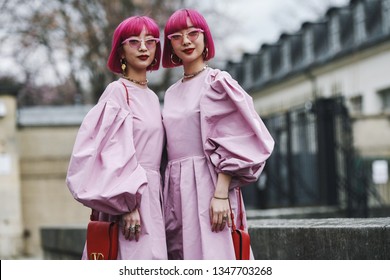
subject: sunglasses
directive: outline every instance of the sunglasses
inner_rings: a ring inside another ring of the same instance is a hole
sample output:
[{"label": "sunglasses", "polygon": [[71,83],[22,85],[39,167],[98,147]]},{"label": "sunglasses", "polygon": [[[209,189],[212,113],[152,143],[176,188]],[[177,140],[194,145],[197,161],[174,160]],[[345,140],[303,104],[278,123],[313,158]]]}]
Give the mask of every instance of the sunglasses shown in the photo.
[{"label": "sunglasses", "polygon": [[157,38],[153,38],[141,39],[134,37],[130,37],[122,42],[122,44],[128,44],[131,48],[138,49],[141,47],[142,42],[143,42],[147,49],[151,49],[155,47],[160,40]]},{"label": "sunglasses", "polygon": [[183,34],[183,33],[176,32],[178,33],[169,34],[167,37],[171,42],[176,43],[182,42],[184,38],[184,36],[188,38],[191,42],[194,42],[199,36],[199,34],[204,32],[204,30],[200,29],[193,29],[189,31]]}]

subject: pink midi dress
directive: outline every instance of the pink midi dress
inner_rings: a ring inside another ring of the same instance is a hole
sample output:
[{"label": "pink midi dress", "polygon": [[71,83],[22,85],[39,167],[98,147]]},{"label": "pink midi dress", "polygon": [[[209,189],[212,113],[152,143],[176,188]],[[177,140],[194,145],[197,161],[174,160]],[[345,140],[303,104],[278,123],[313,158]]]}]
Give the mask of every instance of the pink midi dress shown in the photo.
[{"label": "pink midi dress", "polygon": [[[120,231],[119,240],[118,259],[136,259],[140,260],[161,259],[167,259],[166,240],[162,208],[162,181],[160,171],[161,156],[164,143],[164,131],[162,123],[160,105],[158,98],[154,92],[147,88],[141,88],[124,79],[120,79],[109,84],[96,105],[89,112],[84,119],[77,135],[68,169],[66,181],[70,191],[74,198],[86,206],[100,211],[100,220],[112,220],[121,215],[138,208],[141,216],[141,234],[138,242],[126,240]],[[126,92],[123,82],[127,88],[129,95],[129,106],[126,99]],[[83,259],[88,258],[84,247]]]},{"label": "pink midi dress", "polygon": [[[179,80],[168,89],[165,95],[163,114],[163,122],[166,133],[168,161],[165,172],[164,187],[164,207],[168,253],[168,259],[235,259],[234,250],[231,235],[231,229],[227,227],[222,231],[217,233],[211,231],[210,212],[210,203],[214,193],[218,173],[222,172],[232,175],[232,181],[230,186],[229,197],[235,217],[237,217],[238,188],[257,180],[264,167],[266,159],[270,156],[274,146],[273,139],[254,108],[252,99],[227,72],[208,68],[199,75],[183,82]],[[241,205],[244,212],[244,225],[247,230],[244,204]],[[236,226],[241,225],[236,218]]]}]

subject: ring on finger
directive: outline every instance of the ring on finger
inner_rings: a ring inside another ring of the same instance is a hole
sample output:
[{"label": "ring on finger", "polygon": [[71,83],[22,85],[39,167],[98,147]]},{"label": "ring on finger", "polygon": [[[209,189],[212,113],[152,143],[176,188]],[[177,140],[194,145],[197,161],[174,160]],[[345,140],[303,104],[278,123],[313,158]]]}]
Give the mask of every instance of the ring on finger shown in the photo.
[{"label": "ring on finger", "polygon": [[136,224],[135,227],[135,232],[140,232],[141,230],[141,226],[138,224]]},{"label": "ring on finger", "polygon": [[136,228],[134,226],[130,226],[129,229],[130,232],[133,233],[135,232]]}]

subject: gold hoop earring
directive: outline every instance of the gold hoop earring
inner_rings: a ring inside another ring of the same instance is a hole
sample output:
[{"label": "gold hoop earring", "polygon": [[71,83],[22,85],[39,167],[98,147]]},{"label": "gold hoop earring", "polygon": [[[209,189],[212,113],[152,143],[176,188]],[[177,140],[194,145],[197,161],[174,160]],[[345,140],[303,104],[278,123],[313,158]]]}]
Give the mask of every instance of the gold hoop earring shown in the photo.
[{"label": "gold hoop earring", "polygon": [[121,67],[123,75],[126,75],[126,70],[127,66],[126,61],[123,57],[120,61],[121,65]]},{"label": "gold hoop earring", "polygon": [[[172,64],[176,65],[180,65],[181,63],[181,59],[174,54],[172,53],[170,57],[170,59],[172,63]],[[178,59],[175,63],[174,59],[175,55]]]},{"label": "gold hoop earring", "polygon": [[157,63],[157,59],[155,58],[154,58],[150,66],[150,67],[154,67]]},{"label": "gold hoop earring", "polygon": [[205,61],[208,56],[208,49],[207,46],[203,52],[203,59],[204,57]]}]

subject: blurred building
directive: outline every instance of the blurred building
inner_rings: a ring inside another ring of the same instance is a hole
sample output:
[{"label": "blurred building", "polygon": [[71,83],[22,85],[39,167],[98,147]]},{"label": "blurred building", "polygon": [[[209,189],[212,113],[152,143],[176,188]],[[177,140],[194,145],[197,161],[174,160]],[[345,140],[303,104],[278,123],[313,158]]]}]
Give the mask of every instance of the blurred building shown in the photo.
[{"label": "blurred building", "polygon": [[[354,202],[350,201],[345,203],[388,204],[390,200],[389,170],[390,150],[390,0],[352,0],[346,6],[330,8],[318,21],[303,23],[300,29],[290,34],[282,34],[276,42],[262,45],[257,52],[245,54],[239,62],[228,62],[226,69],[252,96],[257,110],[266,122],[276,140],[276,148],[269,162],[268,185],[260,182],[259,189],[269,188],[270,192],[260,194],[267,197],[268,207],[308,205],[320,203],[329,204],[335,203],[345,196],[355,195]],[[275,204],[268,203],[275,197]],[[326,168],[330,172],[323,172]]]},{"label": "blurred building", "polygon": [[257,53],[244,55],[241,61],[237,63],[229,63],[226,69],[254,97],[257,110],[264,116],[287,110],[307,102],[313,102],[318,98],[340,96],[344,97],[350,113],[354,120],[354,133],[355,145],[363,155],[372,156],[383,155],[390,156],[390,131],[389,127],[390,101],[390,0],[352,0],[347,7],[330,8],[324,17],[315,22],[307,22],[303,23],[300,30],[291,34],[282,34],[276,43],[262,45]]}]

